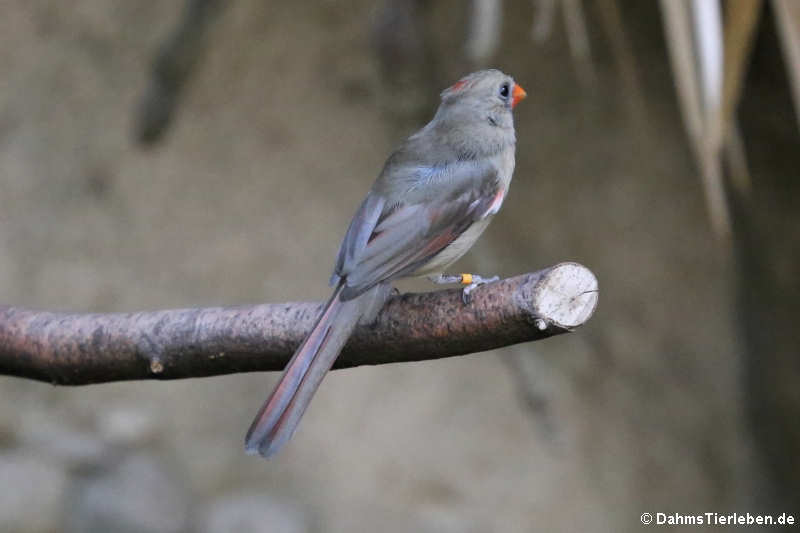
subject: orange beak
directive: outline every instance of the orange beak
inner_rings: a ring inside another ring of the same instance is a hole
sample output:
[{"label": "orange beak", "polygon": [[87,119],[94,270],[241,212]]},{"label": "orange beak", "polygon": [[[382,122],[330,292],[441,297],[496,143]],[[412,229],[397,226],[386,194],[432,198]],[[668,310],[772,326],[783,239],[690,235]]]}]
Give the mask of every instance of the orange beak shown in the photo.
[{"label": "orange beak", "polygon": [[511,105],[512,109],[523,99],[527,96],[526,92],[519,84],[515,84],[512,91],[512,100]]}]

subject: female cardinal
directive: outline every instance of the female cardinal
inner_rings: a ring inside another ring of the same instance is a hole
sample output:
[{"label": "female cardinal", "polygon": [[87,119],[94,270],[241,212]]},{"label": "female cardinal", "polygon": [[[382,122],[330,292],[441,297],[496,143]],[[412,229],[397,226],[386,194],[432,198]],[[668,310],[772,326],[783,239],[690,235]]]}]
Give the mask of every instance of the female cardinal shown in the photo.
[{"label": "female cardinal", "polygon": [[436,283],[463,283],[465,304],[476,285],[496,280],[471,275],[447,276],[442,272],[471,247],[500,208],[507,193],[515,164],[515,133],[511,109],[527,94],[511,77],[497,70],[485,70],[469,74],[441,93],[441,103],[434,117],[427,125],[404,141],[390,157],[351,222],[340,248],[331,283],[335,290],[311,331],[292,357],[275,389],[259,411],[246,436],[246,452],[268,457],[277,452],[292,436],[313,395],[358,323],[373,320],[388,294],[391,281],[398,278],[427,275]]}]

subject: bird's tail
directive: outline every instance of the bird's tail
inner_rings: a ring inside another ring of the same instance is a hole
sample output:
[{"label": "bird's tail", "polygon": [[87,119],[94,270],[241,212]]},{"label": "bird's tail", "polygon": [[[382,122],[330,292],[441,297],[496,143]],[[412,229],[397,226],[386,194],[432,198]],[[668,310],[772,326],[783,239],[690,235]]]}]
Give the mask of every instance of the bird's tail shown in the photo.
[{"label": "bird's tail", "polygon": [[246,436],[245,449],[248,454],[269,457],[277,452],[292,436],[311,399],[357,324],[370,305],[370,299],[368,294],[344,302],[340,297],[343,287],[341,283],[334,292],[312,330],[297,350],[287,365],[279,382],[256,416]]}]

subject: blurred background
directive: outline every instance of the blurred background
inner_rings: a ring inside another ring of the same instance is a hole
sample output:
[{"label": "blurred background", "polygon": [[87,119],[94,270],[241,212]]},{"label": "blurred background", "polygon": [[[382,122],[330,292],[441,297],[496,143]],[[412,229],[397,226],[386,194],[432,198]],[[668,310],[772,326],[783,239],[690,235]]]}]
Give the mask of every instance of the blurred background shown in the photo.
[{"label": "blurred background", "polygon": [[[326,379],[291,444],[272,462],[243,455],[243,434],[278,375],[245,374],[172,382],[136,382],[63,389],[13,378],[0,378],[0,532],[394,532],[639,531],[641,513],[800,513],[800,334],[800,246],[798,101],[800,97],[800,4],[790,0],[665,0],[661,3],[630,0],[406,0],[291,2],[260,0],[3,0],[0,21],[0,303],[44,309],[103,312],[321,299],[346,224],[393,147],[432,117],[440,91],[471,70],[490,65],[512,74],[530,95],[516,110],[517,171],[502,212],[457,270],[509,276],[572,259],[594,270],[602,287],[598,310],[588,325],[572,334],[484,354],[428,362],[336,371]],[[430,290],[426,283],[401,287]]]}]

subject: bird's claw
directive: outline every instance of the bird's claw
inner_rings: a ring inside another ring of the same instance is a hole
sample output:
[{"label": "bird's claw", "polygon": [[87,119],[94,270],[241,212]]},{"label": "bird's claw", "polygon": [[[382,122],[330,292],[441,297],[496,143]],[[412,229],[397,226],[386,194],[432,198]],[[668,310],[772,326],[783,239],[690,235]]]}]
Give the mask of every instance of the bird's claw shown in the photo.
[{"label": "bird's claw", "polygon": [[499,276],[494,276],[490,278],[484,278],[480,276],[474,275],[471,278],[471,283],[464,287],[462,291],[462,300],[465,305],[471,304],[471,292],[476,288],[481,285],[499,281]]}]

